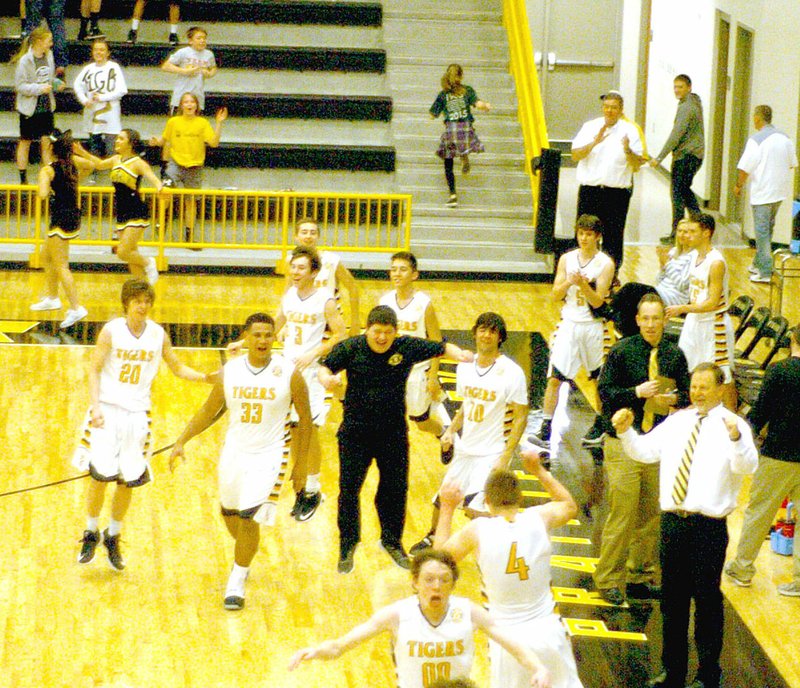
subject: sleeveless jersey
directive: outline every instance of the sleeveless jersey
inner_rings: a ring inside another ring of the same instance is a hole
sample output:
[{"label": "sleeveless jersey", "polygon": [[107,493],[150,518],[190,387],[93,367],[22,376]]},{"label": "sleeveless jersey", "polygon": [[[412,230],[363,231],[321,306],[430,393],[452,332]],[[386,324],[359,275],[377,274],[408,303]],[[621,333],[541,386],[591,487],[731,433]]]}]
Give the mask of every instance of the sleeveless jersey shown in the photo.
[{"label": "sleeveless jersey", "polygon": [[[579,248],[564,254],[566,273],[581,272],[589,282],[595,282],[604,270],[612,261],[606,254],[599,252],[585,265],[581,266],[579,260]],[[561,318],[574,322],[590,322],[597,319],[593,316],[588,303],[578,287],[572,284],[566,292],[565,301],[561,311]]]},{"label": "sleeveless jersey", "polygon": [[413,596],[395,603],[399,618],[397,633],[394,643],[393,652],[398,675],[398,688],[426,688],[437,678],[469,677],[474,657],[473,625],[471,618],[471,604],[469,600],[455,596],[449,597],[449,608],[443,621],[436,627],[432,626],[422,614],[417,596]]},{"label": "sleeveless jersey", "polygon": [[250,366],[247,355],[238,357],[226,363],[223,369],[223,383],[226,403],[229,414],[229,422],[225,441],[226,447],[230,442],[241,452],[260,452],[284,448],[291,398],[290,382],[294,367],[284,356],[273,353],[269,363],[265,368],[255,370]]},{"label": "sleeveless jersey", "polygon": [[551,575],[550,563],[551,543],[543,521],[535,508],[529,508],[517,514],[513,523],[500,516],[473,520],[479,543],[479,552],[477,560],[492,616],[500,622],[517,623],[543,617],[553,613],[555,605],[550,587]]},{"label": "sleeveless jersey", "polygon": [[325,315],[325,305],[332,297],[330,292],[323,288],[317,288],[314,293],[303,299],[298,296],[297,288],[293,286],[282,297],[281,308],[286,320],[286,335],[284,339],[284,354],[290,361],[294,361],[300,356],[318,346],[322,341],[327,323]]},{"label": "sleeveless jersey", "polygon": [[456,392],[463,399],[464,413],[463,427],[459,444],[459,450],[467,454],[481,456],[501,453],[505,447],[505,439],[510,428],[512,413],[509,404],[513,402],[522,405],[527,405],[527,386],[525,376],[522,370],[514,361],[501,354],[490,368],[480,373],[476,361],[469,363],[459,363],[456,369]]},{"label": "sleeveless jersey", "polygon": [[383,295],[378,304],[388,306],[395,311],[398,321],[398,335],[405,335],[423,338],[427,337],[425,321],[425,315],[430,299],[427,295],[416,290],[410,302],[402,307],[398,303],[396,289]]},{"label": "sleeveless jersey", "polygon": [[328,251],[318,251],[321,262],[321,268],[315,279],[314,286],[318,288],[323,288],[328,290],[330,294],[335,296],[338,292],[338,288],[336,280],[336,272],[340,263],[340,258],[338,254]]},{"label": "sleeveless jersey", "polygon": [[137,337],[132,334],[124,317],[120,317],[109,322],[106,326],[111,336],[111,350],[105,362],[100,375],[100,389],[99,400],[104,403],[120,407],[133,412],[149,410],[151,405],[151,387],[161,360],[165,332],[161,326],[148,319],[142,334]]},{"label": "sleeveless jersey", "polygon": [[690,290],[689,297],[692,304],[704,302],[708,298],[710,266],[717,261],[722,261],[724,266],[723,286],[719,304],[715,308],[713,312],[690,314],[696,317],[698,321],[714,320],[716,315],[727,312],[729,291],[727,264],[721,252],[717,248],[712,248],[701,262],[697,264],[698,255],[695,250],[692,259],[692,266],[690,276]]},{"label": "sleeveless jersey", "polygon": [[115,195],[117,222],[122,223],[136,219],[145,219],[149,217],[149,212],[146,204],[142,201],[139,191],[142,178],[135,173],[128,165],[140,156],[133,156],[125,160],[121,160],[113,167],[110,173],[110,178],[115,191]]}]

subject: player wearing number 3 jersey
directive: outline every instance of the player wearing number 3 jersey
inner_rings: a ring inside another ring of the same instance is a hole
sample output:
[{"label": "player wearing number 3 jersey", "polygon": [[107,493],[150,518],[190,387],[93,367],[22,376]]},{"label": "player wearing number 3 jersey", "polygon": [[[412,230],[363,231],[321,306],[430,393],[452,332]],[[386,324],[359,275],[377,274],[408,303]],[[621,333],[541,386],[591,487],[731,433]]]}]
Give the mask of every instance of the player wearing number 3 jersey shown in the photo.
[{"label": "player wearing number 3 jersey", "polygon": [[412,585],[416,595],[391,604],[379,610],[368,620],[341,637],[298,651],[290,660],[290,671],[305,661],[315,659],[334,659],[366,640],[384,632],[392,633],[394,658],[397,671],[398,688],[428,688],[438,679],[468,677],[472,666],[474,651],[473,631],[479,628],[512,655],[530,677],[527,686],[550,687],[549,673],[533,652],[525,648],[514,636],[501,630],[486,611],[469,600],[451,595],[458,577],[458,568],[452,556],[445,552],[427,549],[414,559],[411,567]]},{"label": "player wearing number 3 jersey", "polygon": [[110,526],[103,534],[110,562],[119,571],[125,567],[119,549],[118,540],[122,521],[130,504],[132,488],[146,484],[151,478],[149,463],[151,387],[162,358],[176,376],[190,381],[207,381],[207,376],[181,363],[173,350],[168,336],[162,327],[148,318],[155,296],[153,289],[145,280],[130,279],[123,286],[121,296],[125,316],[112,320],[102,328],[92,354],[89,372],[90,409],[73,463],[82,470],[89,470],[91,478],[87,498],[88,518],[78,562],[90,562],[100,538],[98,521],[103,504],[106,484],[116,481],[117,485],[112,503]]}]

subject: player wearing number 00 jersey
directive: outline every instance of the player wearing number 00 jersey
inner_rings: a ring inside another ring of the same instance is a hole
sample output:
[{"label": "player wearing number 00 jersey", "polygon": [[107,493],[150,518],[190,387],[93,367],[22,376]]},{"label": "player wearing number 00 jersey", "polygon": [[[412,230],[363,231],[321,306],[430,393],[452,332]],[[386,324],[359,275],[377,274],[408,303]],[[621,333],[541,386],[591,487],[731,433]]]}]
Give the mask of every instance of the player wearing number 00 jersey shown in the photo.
[{"label": "player wearing number 00 jersey", "polygon": [[98,522],[104,499],[106,484],[116,481],[117,485],[112,503],[110,524],[103,537],[111,565],[120,571],[125,566],[118,545],[121,523],[130,504],[132,488],[146,484],[151,478],[149,464],[151,387],[162,358],[176,376],[186,380],[199,381],[208,379],[205,375],[181,363],[173,351],[168,337],[163,328],[148,318],[155,296],[152,286],[143,280],[130,279],[123,286],[121,296],[125,317],[112,320],[102,328],[92,354],[89,372],[91,406],[73,462],[80,470],[89,470],[91,478],[87,497],[88,517],[78,561],[83,564],[91,561],[100,538]]}]

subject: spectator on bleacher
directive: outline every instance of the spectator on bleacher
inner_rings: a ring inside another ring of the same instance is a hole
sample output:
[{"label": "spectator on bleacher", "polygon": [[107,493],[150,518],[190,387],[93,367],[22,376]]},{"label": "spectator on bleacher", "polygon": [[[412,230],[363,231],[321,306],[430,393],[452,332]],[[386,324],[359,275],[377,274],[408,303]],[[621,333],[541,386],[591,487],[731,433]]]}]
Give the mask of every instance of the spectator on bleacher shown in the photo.
[{"label": "spectator on bleacher", "polygon": [[59,296],[59,284],[63,287],[70,305],[60,326],[63,330],[70,327],[87,315],[86,307],[80,305],[69,265],[69,241],[78,237],[81,218],[78,187],[80,175],[92,171],[94,164],[82,155],[82,149],[74,146],[71,131],[61,132],[55,130],[51,135],[54,161],[42,167],[39,173],[38,196],[40,202],[49,198],[50,225],[42,254],[42,259],[45,275],[45,290],[41,299],[29,307],[33,311],[60,310],[62,306]]},{"label": "spectator on bleacher", "polygon": [[159,192],[165,187],[146,161],[140,157],[141,139],[138,131],[131,129],[122,129],[116,138],[114,145],[115,154],[103,160],[91,154],[87,155],[97,170],[111,170],[111,179],[115,192],[116,224],[115,233],[119,238],[119,244],[116,251],[117,256],[127,263],[133,277],[147,280],[152,286],[157,280],[159,275],[154,257],[146,258],[138,252],[138,243],[144,231],[150,224],[150,210],[141,197],[139,190],[142,178],[146,178]]},{"label": "spectator on bleacher", "polygon": [[93,40],[105,38],[105,34],[100,30],[98,22],[102,3],[102,0],[81,0],[80,13],[80,27],[77,40],[81,41],[86,40]]},{"label": "spectator on bleacher", "polygon": [[[168,160],[165,171],[165,183],[169,186],[173,185],[191,189],[202,188],[203,170],[206,154],[206,146],[217,147],[220,141],[222,124],[228,115],[227,108],[223,107],[216,112],[215,119],[216,125],[213,129],[206,118],[199,116],[199,102],[197,96],[192,93],[184,93],[180,100],[179,114],[169,119],[161,136],[149,139],[150,145],[168,147]],[[185,197],[185,220],[184,239],[187,243],[193,241],[196,212],[196,204],[193,196],[189,195]]]},{"label": "spectator on bleacher", "polygon": [[128,91],[123,71],[117,63],[109,59],[110,51],[108,43],[103,39],[97,39],[92,44],[92,62],[83,67],[74,82],[74,93],[84,108],[84,127],[89,137],[88,151],[99,157],[110,155],[114,150],[115,139],[122,129],[120,100]]},{"label": "spectator on bleacher", "polygon": [[19,114],[20,126],[20,137],[17,148],[16,159],[21,184],[27,184],[27,169],[31,141],[39,138],[42,162],[46,164],[51,161],[49,136],[54,127],[53,115],[56,103],[53,90],[63,90],[65,83],[55,77],[55,66],[53,53],[51,49],[53,45],[53,35],[47,28],[37,27],[23,41],[18,53],[12,58],[12,62],[17,62],[15,74],[15,108]]},{"label": "spectator on bleacher", "polygon": [[25,20],[23,24],[23,34],[30,37],[34,31],[45,19],[52,35],[56,77],[63,79],[68,61],[66,33],[64,18],[64,9],[66,0],[26,0],[25,7]]},{"label": "spectator on bleacher", "polygon": [[170,105],[170,115],[175,114],[183,94],[188,93],[194,94],[199,102],[199,110],[201,114],[205,109],[205,94],[204,87],[205,79],[211,78],[218,72],[213,52],[207,48],[207,33],[202,27],[190,27],[187,33],[189,45],[179,49],[165,60],[161,67],[165,71],[177,76],[173,90]]},{"label": "spectator on bleacher", "polygon": [[[174,46],[178,46],[178,24],[180,20],[180,0],[169,0],[169,20],[170,24],[169,43]],[[146,0],[136,0],[133,11],[131,23],[131,28],[128,34],[127,42],[133,44],[137,43],[138,33],[138,28],[144,12]]]},{"label": "spectator on bleacher", "polygon": [[447,207],[456,207],[458,203],[453,169],[455,157],[462,157],[462,174],[466,175],[470,170],[469,154],[484,152],[484,147],[473,128],[474,117],[471,111],[471,107],[488,112],[492,109],[489,103],[478,99],[476,92],[472,87],[462,83],[463,69],[459,64],[450,64],[441,80],[442,91],[438,94],[429,111],[433,119],[444,113],[445,132],[441,136],[437,155],[444,160],[445,175],[450,193],[447,203]]}]

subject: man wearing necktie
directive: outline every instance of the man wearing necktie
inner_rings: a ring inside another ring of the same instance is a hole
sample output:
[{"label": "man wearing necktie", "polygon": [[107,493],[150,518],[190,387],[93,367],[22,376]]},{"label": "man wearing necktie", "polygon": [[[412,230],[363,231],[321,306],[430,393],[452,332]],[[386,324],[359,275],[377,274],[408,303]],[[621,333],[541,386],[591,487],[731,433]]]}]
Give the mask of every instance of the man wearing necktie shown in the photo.
[{"label": "man wearing necktie", "polygon": [[[609,513],[603,529],[599,559],[593,575],[595,586],[604,600],[615,605],[623,604],[626,594],[633,599],[658,597],[657,572],[657,549],[659,526],[659,506],[658,497],[659,469],[657,464],[645,464],[635,461],[626,454],[619,439],[611,436],[606,442],[604,455]],[[665,418],[670,409],[686,407],[689,402],[689,373],[685,356],[678,345],[663,338],[665,305],[658,294],[647,294],[639,301],[636,318],[640,333],[623,339],[612,347],[599,377],[598,390],[602,405],[604,424],[610,427],[610,418],[620,408],[632,408],[634,415],[634,427],[641,432],[648,432]]]},{"label": "man wearing necktie", "polygon": [[722,406],[724,376],[720,368],[711,363],[700,363],[692,374],[690,392],[692,407],[676,412],[646,435],[640,435],[632,429],[634,414],[630,408],[619,409],[612,418],[612,424],[626,451],[633,459],[645,463],[661,462],[660,481],[661,528],[660,559],[662,571],[662,661],[665,670],[648,684],[668,688],[684,688],[687,673],[689,616],[691,600],[695,601],[695,639],[699,663],[697,675],[690,688],[719,688],[721,673],[719,662],[723,631],[723,608],[720,581],[728,539],[726,516],[735,508],[743,476],[756,472],[758,456],[748,424]]}]

